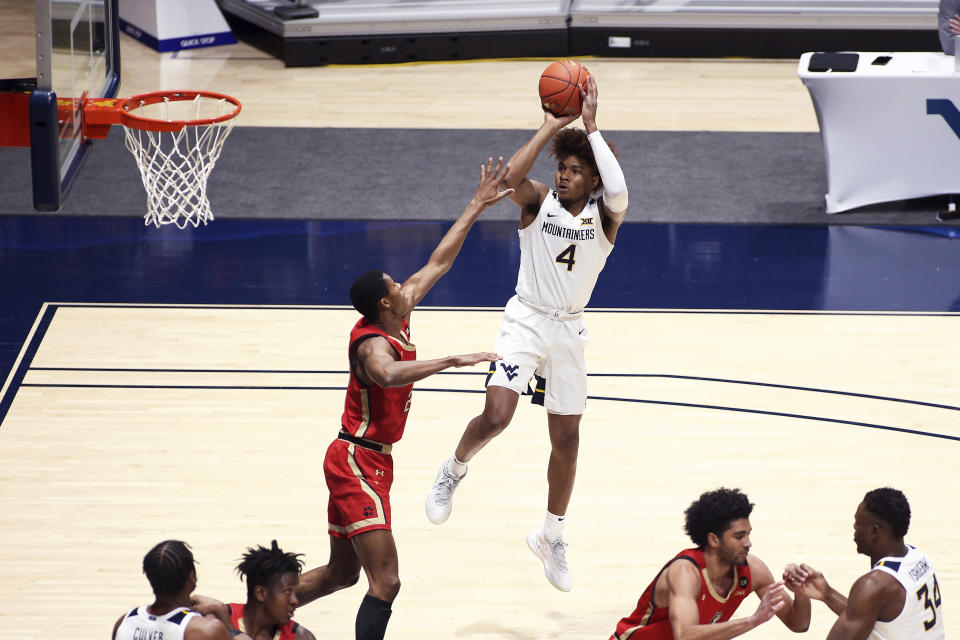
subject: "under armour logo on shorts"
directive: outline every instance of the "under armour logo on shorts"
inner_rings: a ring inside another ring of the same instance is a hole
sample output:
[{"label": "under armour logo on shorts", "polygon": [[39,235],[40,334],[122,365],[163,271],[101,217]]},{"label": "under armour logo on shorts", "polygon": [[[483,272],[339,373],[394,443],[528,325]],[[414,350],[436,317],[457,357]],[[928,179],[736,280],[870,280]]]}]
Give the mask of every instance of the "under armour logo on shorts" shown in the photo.
[{"label": "under armour logo on shorts", "polygon": [[508,379],[508,380],[512,381],[518,375],[517,372],[519,365],[509,365],[502,363],[500,363],[501,368],[503,369]]}]

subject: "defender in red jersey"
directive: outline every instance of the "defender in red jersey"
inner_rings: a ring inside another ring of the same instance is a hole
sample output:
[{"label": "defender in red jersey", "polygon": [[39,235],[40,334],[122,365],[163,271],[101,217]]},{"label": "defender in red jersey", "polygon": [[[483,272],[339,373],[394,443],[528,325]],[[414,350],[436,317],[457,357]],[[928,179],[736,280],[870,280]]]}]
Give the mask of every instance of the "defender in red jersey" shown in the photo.
[{"label": "defender in red jersey", "polygon": [[236,603],[228,604],[200,596],[195,598],[195,609],[229,622],[232,628],[247,635],[253,640],[315,640],[314,634],[291,619],[299,603],[296,594],[303,562],[299,558],[300,554],[284,552],[273,539],[270,547],[248,548],[236,570],[247,583],[247,600],[245,604]]},{"label": "defender in red jersey", "polygon": [[[810,599],[800,587],[793,588],[796,598],[792,601],[781,580],[776,582],[764,562],[749,552],[751,527],[748,519],[754,505],[739,490],[722,488],[702,495],[685,512],[685,530],[698,547],[682,551],[663,567],[641,596],[634,611],[619,622],[611,640],[729,640],[777,616],[794,632],[805,632],[810,622]],[[740,603],[753,591],[761,600],[755,613],[749,617],[730,620]]]},{"label": "defender in red jersey", "polygon": [[362,316],[351,332],[348,352],[350,375],[339,434],[328,448],[324,462],[324,472],[330,495],[328,503],[330,558],[328,564],[303,574],[297,594],[303,604],[356,583],[362,566],[370,585],[357,613],[356,639],[382,639],[391,613],[391,604],[400,589],[397,552],[391,530],[389,492],[393,477],[392,447],[402,436],[411,404],[413,383],[448,368],[468,366],[500,359],[495,353],[477,353],[417,362],[416,349],[410,338],[410,313],[443,274],[449,270],[475,220],[483,210],[513,193],[513,189],[499,190],[511,171],[501,157],[495,166],[491,157],[481,169],[481,182],[467,207],[441,240],[425,265],[400,285],[381,271],[370,271],[356,280],[350,290],[351,301]]}]

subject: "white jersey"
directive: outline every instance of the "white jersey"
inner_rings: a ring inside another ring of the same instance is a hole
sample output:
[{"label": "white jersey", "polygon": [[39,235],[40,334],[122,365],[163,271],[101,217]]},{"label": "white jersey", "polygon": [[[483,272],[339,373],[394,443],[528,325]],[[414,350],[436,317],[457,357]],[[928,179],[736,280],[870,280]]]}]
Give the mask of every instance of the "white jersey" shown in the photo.
[{"label": "white jersey", "polygon": [[578,216],[573,216],[561,205],[556,191],[551,191],[545,198],[533,223],[519,231],[521,256],[516,292],[522,301],[539,307],[578,314],[587,305],[599,275],[613,247],[604,233],[597,199],[591,198]]},{"label": "white jersey", "polygon": [[945,640],[945,627],[942,613],[940,588],[932,565],[927,557],[918,548],[908,545],[908,553],[903,557],[888,557],[880,559],[873,567],[873,571],[881,571],[895,577],[905,589],[905,599],[902,611],[895,619],[889,622],[876,622],[868,640]]},{"label": "white jersey", "polygon": [[158,616],[148,613],[148,605],[143,605],[129,612],[124,618],[117,630],[115,640],[183,640],[187,625],[191,619],[199,614],[188,609],[179,607],[164,615]]}]

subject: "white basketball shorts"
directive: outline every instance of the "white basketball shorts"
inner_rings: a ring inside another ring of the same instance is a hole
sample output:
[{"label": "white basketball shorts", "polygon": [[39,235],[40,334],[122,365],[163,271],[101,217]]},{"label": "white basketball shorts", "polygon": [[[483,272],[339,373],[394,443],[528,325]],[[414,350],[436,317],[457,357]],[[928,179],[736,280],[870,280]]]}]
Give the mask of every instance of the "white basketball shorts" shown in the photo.
[{"label": "white basketball shorts", "polygon": [[545,387],[535,390],[535,398],[542,391],[544,408],[550,413],[565,415],[580,415],[584,412],[587,394],[587,379],[584,350],[590,338],[581,313],[575,315],[563,314],[559,317],[550,317],[544,312],[528,305],[513,296],[506,305],[495,350],[503,359],[492,364],[493,372],[488,378],[487,385],[502,386],[523,395],[534,375],[544,379]]}]

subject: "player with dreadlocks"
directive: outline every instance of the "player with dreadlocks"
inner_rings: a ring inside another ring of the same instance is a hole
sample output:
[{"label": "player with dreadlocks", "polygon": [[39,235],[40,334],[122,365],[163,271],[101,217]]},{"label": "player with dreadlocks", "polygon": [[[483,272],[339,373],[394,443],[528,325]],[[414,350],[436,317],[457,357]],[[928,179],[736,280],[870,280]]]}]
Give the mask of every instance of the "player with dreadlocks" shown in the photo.
[{"label": "player with dreadlocks", "polygon": [[247,549],[235,571],[247,582],[247,600],[245,604],[236,603],[225,604],[214,601],[205,601],[201,609],[221,617],[228,616],[234,628],[248,635],[254,640],[314,640],[314,634],[291,619],[299,602],[296,594],[303,562],[298,554],[283,551],[278,544],[274,539],[269,548],[259,546]]}]

